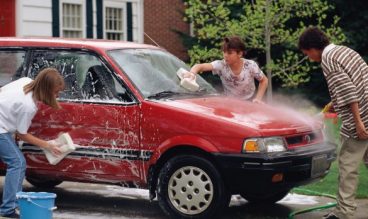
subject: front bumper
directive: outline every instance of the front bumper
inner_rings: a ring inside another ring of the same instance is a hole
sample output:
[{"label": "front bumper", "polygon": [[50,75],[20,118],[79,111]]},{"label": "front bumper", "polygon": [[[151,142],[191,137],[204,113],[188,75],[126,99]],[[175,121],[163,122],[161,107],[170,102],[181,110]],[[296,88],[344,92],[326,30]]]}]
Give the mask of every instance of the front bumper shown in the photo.
[{"label": "front bumper", "polygon": [[[218,153],[214,154],[216,160],[222,175],[225,183],[232,193],[250,192],[257,194],[280,191],[284,191],[292,188],[296,186],[303,185],[322,178],[328,173],[331,164],[336,158],[336,145],[328,142],[296,148],[285,152],[264,154],[262,153],[235,154],[228,154]],[[282,174],[282,180],[275,182],[271,181],[276,174]]]}]

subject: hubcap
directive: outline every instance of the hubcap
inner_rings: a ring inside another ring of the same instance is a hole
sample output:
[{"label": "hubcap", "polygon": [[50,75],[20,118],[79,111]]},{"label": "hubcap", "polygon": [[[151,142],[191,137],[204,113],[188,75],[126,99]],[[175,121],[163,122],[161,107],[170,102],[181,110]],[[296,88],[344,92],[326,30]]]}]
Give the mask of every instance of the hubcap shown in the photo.
[{"label": "hubcap", "polygon": [[187,166],[179,169],[172,175],[169,181],[168,190],[169,198],[173,206],[179,211],[186,214],[193,215],[201,213],[207,209],[211,203],[213,198],[213,193],[214,193],[212,180],[210,178],[206,173],[206,172],[199,168],[191,166]]}]

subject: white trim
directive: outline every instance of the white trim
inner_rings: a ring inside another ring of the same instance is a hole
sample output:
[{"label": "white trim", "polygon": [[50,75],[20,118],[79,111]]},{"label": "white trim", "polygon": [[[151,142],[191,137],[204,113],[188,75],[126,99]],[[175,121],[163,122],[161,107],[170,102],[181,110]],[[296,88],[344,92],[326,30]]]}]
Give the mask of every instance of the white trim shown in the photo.
[{"label": "white trim", "polygon": [[[103,38],[106,39],[107,39],[106,22],[106,8],[113,8],[122,9],[122,25],[123,25],[122,29],[123,37],[121,40],[127,41],[127,13],[126,2],[122,3],[108,1],[104,1],[103,4],[103,9],[102,13],[103,19]],[[113,31],[108,31],[111,32]]]},{"label": "white trim", "polygon": [[[59,3],[59,25],[60,37],[64,37],[63,34],[63,12],[63,6],[62,8],[63,3],[70,4],[76,4],[81,5],[82,10],[81,15],[82,33],[82,34],[81,38],[86,38],[86,7],[85,3],[86,4],[84,0],[60,0]],[[73,29],[68,29],[71,30]]]},{"label": "white trim", "polygon": [[48,9],[51,7],[47,5],[33,5],[28,3],[30,2],[25,2],[29,4],[23,4],[23,7],[36,8],[44,8]]},{"label": "white trim", "polygon": [[144,43],[144,0],[138,0],[137,4],[137,8],[138,24],[138,43]]},{"label": "white trim", "polygon": [[23,36],[23,21],[22,23],[23,17],[23,0],[15,0],[15,23],[16,27],[15,34],[17,37]]},{"label": "white trim", "polygon": [[44,20],[42,21],[34,19],[24,19],[23,22],[26,23],[40,23],[49,24],[52,22]]},{"label": "white trim", "polygon": [[[46,0],[21,0],[23,1],[23,5],[26,7],[42,7],[40,8],[44,7],[51,8],[52,4],[52,1],[50,0],[44,1]],[[17,1],[19,0],[15,0]]]},{"label": "white trim", "polygon": [[93,36],[92,38],[96,39],[97,37],[97,5],[96,1],[98,0],[92,0],[92,7],[93,19],[92,17],[93,21],[92,19],[93,24],[92,22],[93,32]]}]

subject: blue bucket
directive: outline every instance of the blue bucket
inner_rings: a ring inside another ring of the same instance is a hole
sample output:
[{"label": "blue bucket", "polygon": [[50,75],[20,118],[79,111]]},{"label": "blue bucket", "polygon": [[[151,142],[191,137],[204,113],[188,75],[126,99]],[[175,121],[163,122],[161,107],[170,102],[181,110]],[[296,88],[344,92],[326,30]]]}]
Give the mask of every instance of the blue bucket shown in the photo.
[{"label": "blue bucket", "polygon": [[53,211],[57,208],[54,205],[56,194],[52,193],[42,192],[17,192],[16,196],[18,200],[20,211],[20,218],[23,219],[52,219],[52,215]]}]

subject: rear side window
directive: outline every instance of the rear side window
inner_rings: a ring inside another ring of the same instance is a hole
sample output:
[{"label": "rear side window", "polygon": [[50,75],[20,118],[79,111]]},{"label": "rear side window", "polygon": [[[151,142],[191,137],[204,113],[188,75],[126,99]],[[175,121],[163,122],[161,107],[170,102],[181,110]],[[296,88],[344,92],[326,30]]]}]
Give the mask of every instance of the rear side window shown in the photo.
[{"label": "rear side window", "polygon": [[26,53],[25,51],[9,50],[0,50],[0,87],[1,87],[12,81],[17,79],[21,77],[23,71],[25,66],[25,57]]},{"label": "rear side window", "polygon": [[61,92],[59,98],[62,100],[83,100],[91,102],[132,102],[133,100],[126,89],[122,84],[114,73],[110,71],[98,57],[93,54],[84,52],[70,51],[55,51],[57,50],[47,51],[33,51],[28,77],[34,78],[41,69],[48,67],[54,67],[61,73],[65,81],[65,90]]}]

